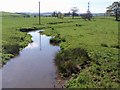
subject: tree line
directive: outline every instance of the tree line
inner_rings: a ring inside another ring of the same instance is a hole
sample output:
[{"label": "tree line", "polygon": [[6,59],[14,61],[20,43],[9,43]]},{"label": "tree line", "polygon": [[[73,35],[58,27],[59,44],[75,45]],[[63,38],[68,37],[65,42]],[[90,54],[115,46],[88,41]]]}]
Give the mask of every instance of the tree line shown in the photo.
[{"label": "tree line", "polygon": [[86,19],[91,20],[91,19],[93,16],[91,12],[90,11],[85,14],[81,14],[79,15],[77,12],[80,10],[76,7],[73,7],[73,9],[72,7],[70,11],[72,12],[64,13],[64,14],[60,12],[55,11],[52,13],[52,17],[54,17],[61,18],[61,19],[65,16],[66,17],[71,16],[73,20],[75,17],[76,16],[81,16],[82,18],[86,20]]}]

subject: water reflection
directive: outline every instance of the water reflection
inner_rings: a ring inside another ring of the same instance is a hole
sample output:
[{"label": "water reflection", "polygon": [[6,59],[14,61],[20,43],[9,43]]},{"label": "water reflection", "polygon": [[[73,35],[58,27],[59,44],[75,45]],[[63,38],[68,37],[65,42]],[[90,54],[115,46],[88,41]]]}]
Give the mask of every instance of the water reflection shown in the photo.
[{"label": "water reflection", "polygon": [[38,48],[40,46],[36,43],[32,43],[30,44],[25,48],[31,49]]},{"label": "water reflection", "polygon": [[2,90],[2,69],[0,69],[0,90]]},{"label": "water reflection", "polygon": [[40,34],[40,52],[41,50],[41,31],[39,32]]}]

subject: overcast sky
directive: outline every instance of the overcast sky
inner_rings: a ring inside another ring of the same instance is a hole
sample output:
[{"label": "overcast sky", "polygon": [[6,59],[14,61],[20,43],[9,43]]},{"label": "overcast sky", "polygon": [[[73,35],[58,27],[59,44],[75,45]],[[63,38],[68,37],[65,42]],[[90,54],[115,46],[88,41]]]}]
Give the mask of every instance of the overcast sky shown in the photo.
[{"label": "overcast sky", "polygon": [[80,13],[83,13],[87,11],[87,6],[89,1],[90,3],[90,11],[93,13],[104,13],[106,11],[106,7],[107,7],[113,3],[114,1],[118,1],[120,0],[0,0],[0,11],[13,12],[38,12],[38,2],[40,1],[41,3],[41,12],[49,12],[58,11],[65,12],[69,12],[72,7],[78,7]]}]

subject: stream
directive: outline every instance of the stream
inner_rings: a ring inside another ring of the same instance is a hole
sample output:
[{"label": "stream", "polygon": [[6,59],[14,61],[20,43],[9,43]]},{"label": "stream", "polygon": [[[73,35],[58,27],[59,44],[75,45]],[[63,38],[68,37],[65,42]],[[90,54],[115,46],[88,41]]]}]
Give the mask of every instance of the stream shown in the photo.
[{"label": "stream", "polygon": [[2,88],[55,88],[53,87],[61,88],[61,86],[58,82],[57,84],[56,75],[57,75],[56,72],[57,71],[56,68],[54,61],[55,55],[60,51],[60,47],[58,46],[54,46],[49,43],[49,41],[51,37],[44,35],[42,35],[38,32],[41,30],[36,30],[38,31],[34,31],[27,33],[30,34],[32,37],[33,42],[31,43],[21,51],[20,51],[19,55],[11,59],[2,69]]}]

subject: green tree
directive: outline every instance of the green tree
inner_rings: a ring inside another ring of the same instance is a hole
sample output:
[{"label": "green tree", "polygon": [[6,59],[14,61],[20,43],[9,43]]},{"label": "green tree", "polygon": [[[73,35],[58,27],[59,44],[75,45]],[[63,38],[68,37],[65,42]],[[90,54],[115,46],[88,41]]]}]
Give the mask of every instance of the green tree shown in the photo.
[{"label": "green tree", "polygon": [[108,15],[113,16],[115,16],[117,22],[119,20],[120,16],[120,2],[113,2],[112,5],[111,4],[108,8],[107,6],[107,11],[106,11]]},{"label": "green tree", "polygon": [[58,12],[57,17],[61,19],[63,19],[64,15],[60,12]]},{"label": "green tree", "polygon": [[74,7],[71,9],[72,13],[72,18],[74,19],[75,14],[80,10],[76,7]]}]

